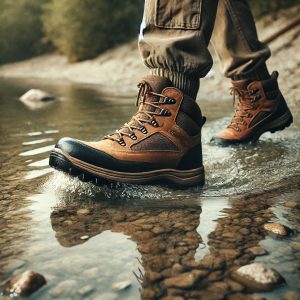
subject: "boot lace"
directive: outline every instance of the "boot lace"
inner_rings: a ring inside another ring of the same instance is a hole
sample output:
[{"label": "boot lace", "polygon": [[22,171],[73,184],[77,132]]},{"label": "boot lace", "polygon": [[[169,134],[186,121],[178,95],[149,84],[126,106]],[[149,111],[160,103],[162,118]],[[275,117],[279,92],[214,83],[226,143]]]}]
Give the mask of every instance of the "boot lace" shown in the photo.
[{"label": "boot lace", "polygon": [[[129,122],[124,124],[120,129],[111,134],[106,135],[103,139],[107,139],[118,142],[122,146],[126,146],[123,136],[129,136],[132,140],[136,140],[137,136],[135,135],[134,130],[138,130],[147,135],[147,130],[144,124],[150,124],[154,127],[160,127],[156,120],[154,116],[170,116],[171,112],[167,109],[161,108],[161,105],[168,104],[175,104],[176,100],[161,94],[153,92],[151,86],[145,81],[143,81],[138,84],[139,91],[137,97],[136,104],[139,108],[137,113]],[[152,101],[146,101],[150,96],[154,96],[156,100]]]},{"label": "boot lace", "polygon": [[230,92],[233,97],[233,105],[235,105],[236,96],[238,96],[239,100],[236,107],[234,116],[233,117],[230,124],[229,123],[228,128],[232,128],[235,130],[240,132],[241,130],[240,126],[243,125],[248,125],[244,118],[249,118],[253,117],[251,111],[255,110],[257,107],[257,103],[256,103],[261,97],[259,93],[259,89],[242,90],[236,87],[232,87]]}]

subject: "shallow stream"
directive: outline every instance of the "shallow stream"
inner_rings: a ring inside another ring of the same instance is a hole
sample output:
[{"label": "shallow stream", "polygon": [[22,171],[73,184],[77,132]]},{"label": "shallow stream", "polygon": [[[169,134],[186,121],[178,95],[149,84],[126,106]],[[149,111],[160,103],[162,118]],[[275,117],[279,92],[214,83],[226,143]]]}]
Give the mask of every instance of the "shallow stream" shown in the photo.
[{"label": "shallow stream", "polygon": [[[25,80],[0,80],[0,167],[1,192],[0,199],[0,285],[12,276],[29,269],[44,274],[48,283],[29,299],[157,299],[166,295],[188,297],[192,299],[222,299],[231,294],[250,294],[246,289],[236,290],[230,286],[230,271],[232,267],[260,260],[280,272],[287,283],[274,291],[262,294],[267,299],[279,299],[288,291],[300,292],[299,282],[300,268],[300,235],[299,209],[286,207],[287,200],[300,201],[300,108],[294,108],[295,123],[287,130],[274,134],[265,134],[258,143],[246,146],[221,148],[210,144],[210,138],[228,123],[232,109],[232,100],[203,99],[201,107],[208,120],[203,130],[203,148],[206,173],[206,185],[202,188],[176,190],[166,186],[135,186],[125,185],[98,187],[70,178],[48,167],[48,153],[61,136],[70,136],[85,140],[95,140],[114,130],[127,121],[135,110],[133,97],[112,98],[101,94],[101,90],[92,85],[77,85],[69,83]],[[209,268],[201,284],[187,291],[165,287],[162,280],[183,272],[192,272],[209,255],[223,258],[223,265]],[[56,96],[58,100],[39,106],[27,106],[18,100],[19,96],[32,87],[44,89]],[[262,224],[270,221],[282,223],[293,229],[294,234],[284,239],[278,240],[266,235],[262,228]],[[257,257],[249,255],[247,248],[261,245],[270,254]],[[126,282],[130,287],[119,290],[117,285]],[[229,288],[220,288],[214,283],[225,282]],[[153,280],[153,272],[160,274],[160,279]]]}]

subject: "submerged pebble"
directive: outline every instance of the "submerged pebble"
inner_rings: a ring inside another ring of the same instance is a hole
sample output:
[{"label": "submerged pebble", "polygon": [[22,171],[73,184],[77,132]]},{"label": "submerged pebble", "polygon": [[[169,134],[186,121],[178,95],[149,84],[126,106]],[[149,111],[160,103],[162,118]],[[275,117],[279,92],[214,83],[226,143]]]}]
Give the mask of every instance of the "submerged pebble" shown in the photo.
[{"label": "submerged pebble", "polygon": [[77,214],[78,216],[82,216],[89,215],[90,214],[90,210],[85,208],[82,208],[77,210]]},{"label": "submerged pebble", "polygon": [[89,294],[93,291],[94,291],[94,287],[90,285],[87,285],[83,287],[78,290],[78,292],[81,296],[85,296]]},{"label": "submerged pebble", "polygon": [[73,291],[73,289],[77,286],[77,282],[74,280],[67,280],[60,282],[60,283],[49,291],[49,294],[53,297],[60,297],[64,295],[70,295]]},{"label": "submerged pebble", "polygon": [[31,271],[28,270],[14,277],[10,280],[4,285],[4,295],[7,295],[11,297],[21,296],[28,296],[30,295],[46,284],[46,280],[44,276],[38,273]]},{"label": "submerged pebble", "polygon": [[256,256],[262,256],[268,254],[268,251],[263,248],[259,246],[256,246],[249,248],[246,250]]},{"label": "submerged pebble", "polygon": [[232,275],[233,279],[239,282],[248,288],[255,291],[268,291],[273,289],[285,282],[284,278],[275,270],[270,268],[265,265],[261,263],[254,263],[247,265],[243,266],[233,272]]},{"label": "submerged pebble", "polygon": [[132,284],[130,280],[123,280],[125,281],[118,282],[113,284],[112,287],[114,290],[118,291],[123,290],[129,288]]},{"label": "submerged pebble", "polygon": [[174,287],[175,288],[183,288],[183,289],[187,288],[191,288],[196,282],[196,277],[191,273],[184,273],[177,276],[170,278],[164,280],[164,285],[168,288]]}]

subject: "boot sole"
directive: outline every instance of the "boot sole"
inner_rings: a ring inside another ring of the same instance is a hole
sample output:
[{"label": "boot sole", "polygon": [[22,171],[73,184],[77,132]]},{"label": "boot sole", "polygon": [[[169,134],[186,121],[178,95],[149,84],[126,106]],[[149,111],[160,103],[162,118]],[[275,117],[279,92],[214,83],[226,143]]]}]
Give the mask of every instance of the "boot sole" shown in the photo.
[{"label": "boot sole", "polygon": [[252,142],[256,142],[260,137],[263,134],[267,132],[271,132],[272,134],[278,131],[281,131],[290,126],[293,122],[293,117],[289,109],[285,114],[274,120],[269,123],[268,123],[263,126],[250,136],[242,140],[228,140],[220,138],[215,138],[212,140],[218,144],[218,145],[227,146],[235,144],[240,144]]},{"label": "boot sole", "polygon": [[205,181],[205,174],[203,166],[195,169],[187,170],[165,169],[161,169],[152,171],[132,173],[126,172],[121,172],[107,169],[92,165],[68,155],[59,149],[55,148],[50,154],[49,163],[50,166],[56,169],[64,172],[85,182],[90,182],[97,185],[115,182],[135,184],[147,184],[159,181],[161,182],[165,181],[181,187],[187,187],[197,185],[203,185]]}]

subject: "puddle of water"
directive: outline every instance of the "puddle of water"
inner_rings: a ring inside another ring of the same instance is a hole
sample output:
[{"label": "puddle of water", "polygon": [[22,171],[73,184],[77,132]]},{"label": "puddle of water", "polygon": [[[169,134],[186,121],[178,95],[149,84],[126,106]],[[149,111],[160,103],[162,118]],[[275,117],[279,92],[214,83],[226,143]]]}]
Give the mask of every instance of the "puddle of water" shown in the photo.
[{"label": "puddle of water", "polygon": [[[267,299],[277,299],[288,290],[298,290],[299,264],[299,253],[291,246],[300,242],[298,234],[280,241],[267,237],[261,228],[262,223],[275,220],[299,231],[299,210],[284,207],[285,200],[293,199],[300,202],[300,148],[299,117],[291,128],[275,135],[267,134],[257,144],[238,147],[220,148],[210,144],[210,137],[226,125],[231,111],[230,100],[223,102],[211,100],[203,101],[203,110],[209,121],[203,129],[203,148],[207,182],[203,188],[197,187],[185,190],[175,190],[166,186],[150,186],[116,185],[95,187],[57,172],[51,172],[47,165],[49,152],[60,136],[71,136],[89,140],[99,139],[125,122],[135,110],[132,99],[108,100],[97,90],[89,86],[53,83],[34,82],[34,87],[45,89],[62,99],[38,110],[30,110],[16,98],[32,86],[32,82],[2,80],[0,84],[0,114],[1,136],[6,142],[0,145],[1,182],[0,227],[0,282],[24,270],[32,269],[46,275],[48,284],[37,293],[32,295],[30,299],[52,299],[51,289],[64,280],[72,280],[77,283],[57,298],[95,299],[98,294],[112,293],[121,299],[154,298],[177,292],[171,289],[162,288],[162,280],[183,271],[199,270],[199,264],[207,261],[207,255],[219,258],[225,256],[226,265],[219,269],[209,269],[205,278],[188,291],[176,291],[186,297],[199,298],[216,281],[228,282],[230,268],[255,260],[262,261],[279,270],[286,279],[288,285],[264,295]],[[250,256],[246,249],[260,244],[270,252],[268,256],[258,257]],[[124,280],[130,281],[131,286],[123,291],[115,292],[111,285]],[[81,296],[79,290],[89,284],[92,290],[85,296]],[[162,277],[153,282],[153,272]],[[250,192],[258,195],[249,196]]]}]

